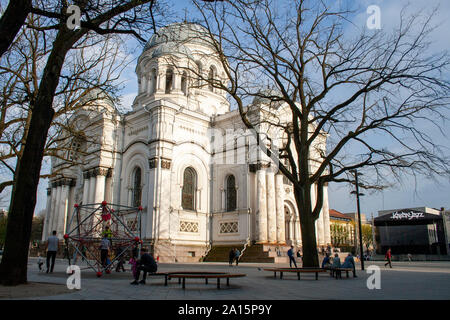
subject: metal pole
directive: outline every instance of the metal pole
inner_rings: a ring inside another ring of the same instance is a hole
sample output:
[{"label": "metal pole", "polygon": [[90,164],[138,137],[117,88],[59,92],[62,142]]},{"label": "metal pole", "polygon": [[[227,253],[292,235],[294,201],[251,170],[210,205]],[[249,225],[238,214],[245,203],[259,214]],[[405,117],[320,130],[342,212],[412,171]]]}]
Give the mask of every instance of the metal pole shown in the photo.
[{"label": "metal pole", "polygon": [[361,270],[364,270],[363,246],[362,237],[361,219],[360,208],[359,192],[358,179],[358,173],[356,169],[355,172],[355,182],[356,186],[357,204],[358,224],[359,230],[360,250],[360,256],[361,266]]}]

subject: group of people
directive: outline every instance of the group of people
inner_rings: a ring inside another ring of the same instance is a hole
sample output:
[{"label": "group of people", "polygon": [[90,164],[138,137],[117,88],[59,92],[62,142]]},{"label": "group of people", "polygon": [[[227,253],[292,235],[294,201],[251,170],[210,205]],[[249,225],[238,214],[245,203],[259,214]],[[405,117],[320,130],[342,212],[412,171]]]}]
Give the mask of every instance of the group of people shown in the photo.
[{"label": "group of people", "polygon": [[344,268],[351,268],[353,273],[353,276],[356,277],[356,270],[354,258],[353,254],[351,253],[348,254],[343,263],[342,264],[338,253],[335,253],[334,258],[330,257],[330,255],[327,251],[324,258],[322,262],[322,268],[327,269],[331,269],[331,270],[335,269]]},{"label": "group of people", "polygon": [[[148,273],[153,273],[157,271],[157,264],[153,256],[148,253],[146,248],[141,248],[141,256],[139,260],[136,246],[132,251],[131,257],[129,261],[133,275],[134,281],[130,284],[145,284],[146,278]],[[47,273],[53,273],[57,253],[59,245],[59,239],[56,231],[53,231],[51,236],[49,236],[46,246],[47,255],[46,260]],[[112,247],[111,234],[108,226],[102,234],[102,239],[100,243],[100,259],[103,268],[107,267],[109,253]],[[116,250],[115,254],[118,258],[117,261],[116,271],[120,273],[120,269],[125,272],[124,262],[125,264],[125,248],[119,246]],[[38,264],[39,270],[42,270],[43,262],[39,254],[38,259]],[[84,255],[86,249],[84,245],[82,251]],[[139,279],[142,271],[143,275],[141,282]]]},{"label": "group of people", "polygon": [[233,266],[232,265],[234,261],[236,262],[236,266],[238,266],[238,264],[241,252],[236,248],[232,248],[229,253],[229,266]]}]

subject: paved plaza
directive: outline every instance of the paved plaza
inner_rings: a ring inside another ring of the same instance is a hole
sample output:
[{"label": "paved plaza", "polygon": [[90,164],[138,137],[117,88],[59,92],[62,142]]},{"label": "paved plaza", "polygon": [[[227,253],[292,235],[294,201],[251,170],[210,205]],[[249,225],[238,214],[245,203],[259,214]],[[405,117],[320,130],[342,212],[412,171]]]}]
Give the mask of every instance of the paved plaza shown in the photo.
[{"label": "paved plaza", "polygon": [[[314,274],[301,274],[301,280],[297,280],[296,274],[284,274],[283,279],[274,278],[273,272],[263,271],[264,267],[287,267],[287,264],[265,264],[243,263],[238,266],[229,267],[227,263],[198,263],[192,264],[172,263],[160,263],[157,271],[206,271],[240,273],[245,273],[247,277],[231,279],[229,288],[224,281],[218,290],[215,279],[211,279],[207,285],[203,279],[186,279],[186,290],[182,289],[177,280],[173,279],[164,287],[164,277],[148,277],[146,285],[130,286],[132,279],[130,271],[118,273],[113,272],[98,279],[93,271],[81,265],[81,290],[63,290],[63,294],[46,295],[42,292],[37,297],[24,297],[20,299],[71,300],[109,300],[113,299],[128,300],[313,300],[321,299],[344,300],[362,299],[367,300],[402,300],[417,299],[446,300],[450,299],[450,262],[393,262],[393,269],[385,268],[383,261],[365,262],[365,268],[373,264],[380,267],[381,289],[367,289],[367,279],[372,275],[360,270],[358,263],[357,278],[347,278],[343,273],[343,278],[338,280],[330,277],[329,273],[322,273],[316,281]],[[66,275],[67,261],[58,259],[53,274],[39,272],[35,258],[30,258],[28,280],[33,283],[58,284],[65,286],[68,276]]]}]

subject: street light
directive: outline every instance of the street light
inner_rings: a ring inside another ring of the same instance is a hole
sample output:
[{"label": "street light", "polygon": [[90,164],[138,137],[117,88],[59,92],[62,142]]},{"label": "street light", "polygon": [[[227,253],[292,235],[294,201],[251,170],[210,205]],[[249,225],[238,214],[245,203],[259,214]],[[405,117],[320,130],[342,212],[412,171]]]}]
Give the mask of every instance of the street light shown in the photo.
[{"label": "street light", "polygon": [[360,210],[360,201],[359,197],[364,195],[363,193],[359,193],[358,177],[358,173],[356,169],[354,170],[349,171],[355,174],[355,181],[356,191],[352,191],[351,194],[356,194],[357,202],[358,225],[359,232],[360,252],[361,270],[364,270],[363,244],[362,239],[361,217]]}]

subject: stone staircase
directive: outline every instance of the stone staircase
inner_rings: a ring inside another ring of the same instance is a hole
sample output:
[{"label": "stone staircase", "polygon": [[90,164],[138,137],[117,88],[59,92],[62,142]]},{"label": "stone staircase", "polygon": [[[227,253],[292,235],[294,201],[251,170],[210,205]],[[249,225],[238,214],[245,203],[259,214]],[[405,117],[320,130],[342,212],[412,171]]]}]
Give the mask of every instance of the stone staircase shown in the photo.
[{"label": "stone staircase", "polygon": [[[239,262],[267,263],[289,263],[289,259],[287,255],[287,251],[291,248],[287,246],[267,245],[259,244],[248,246],[244,253]],[[280,250],[280,255],[279,257],[276,250],[277,246]]]},{"label": "stone staircase", "polygon": [[230,249],[237,248],[241,253],[245,245],[241,244],[237,244],[233,245],[220,245],[212,246],[211,250],[209,252],[204,258],[203,262],[228,262],[229,260],[229,252],[232,250]]},{"label": "stone staircase", "polygon": [[[287,252],[290,247],[288,246],[266,245],[257,244],[248,246],[243,253],[239,261],[240,262],[267,263],[289,263]],[[232,248],[237,248],[242,253],[244,247],[243,243],[238,245],[213,246],[206,257],[204,259],[205,262],[228,262],[229,258],[229,253]],[[281,255],[277,256],[276,247],[280,248]]]}]

